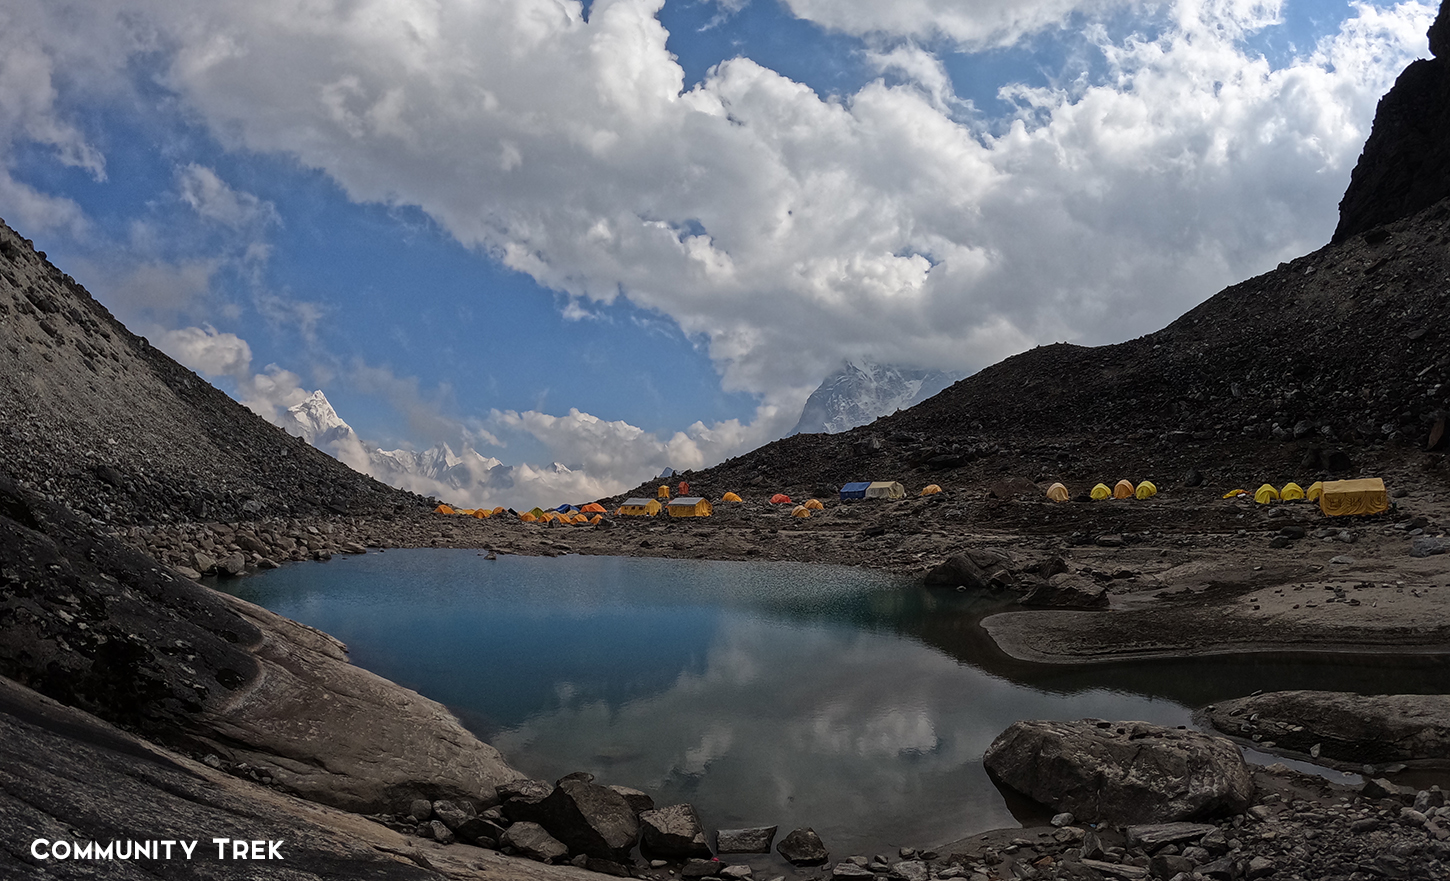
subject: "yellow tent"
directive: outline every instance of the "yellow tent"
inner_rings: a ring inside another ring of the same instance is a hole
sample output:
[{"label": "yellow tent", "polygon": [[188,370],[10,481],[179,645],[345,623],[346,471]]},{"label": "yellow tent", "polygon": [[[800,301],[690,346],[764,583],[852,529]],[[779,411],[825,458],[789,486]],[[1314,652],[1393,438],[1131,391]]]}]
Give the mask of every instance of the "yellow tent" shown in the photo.
[{"label": "yellow tent", "polygon": [[711,503],[702,497],[680,497],[670,502],[666,510],[671,517],[707,517],[712,515],[713,511]]},{"label": "yellow tent", "polygon": [[1117,482],[1115,486],[1112,494],[1115,499],[1124,499],[1133,497],[1135,492],[1135,488],[1131,481],[1124,479]]},{"label": "yellow tent", "polygon": [[1379,478],[1358,479],[1324,482],[1319,500],[1321,511],[1328,516],[1337,516],[1380,513],[1388,510],[1388,499],[1383,480]]},{"label": "yellow tent", "polygon": [[1225,499],[1236,498],[1249,495],[1247,491],[1242,489],[1234,489],[1224,494],[1223,498]]},{"label": "yellow tent", "polygon": [[1270,484],[1264,484],[1255,492],[1254,497],[1256,503],[1261,504],[1268,504],[1280,500],[1278,490]]},{"label": "yellow tent", "polygon": [[936,484],[930,484],[924,488],[919,494],[921,496],[935,495],[943,491],[940,486]]},{"label": "yellow tent", "polygon": [[722,501],[729,502],[741,502],[742,498],[737,494],[733,492],[726,492],[722,498]]},{"label": "yellow tent", "polygon": [[616,513],[622,516],[654,516],[660,512],[661,506],[658,500],[642,498],[630,498],[623,503]]},{"label": "yellow tent", "polygon": [[1094,500],[1104,500],[1112,497],[1112,492],[1105,484],[1099,483],[1091,490],[1091,498]]},{"label": "yellow tent", "polygon": [[1048,489],[1046,494],[1048,498],[1056,502],[1064,502],[1069,500],[1070,496],[1069,492],[1063,483],[1058,482],[1052,484]]},{"label": "yellow tent", "polygon": [[792,516],[796,518],[805,519],[811,516],[810,510],[804,505],[797,505],[792,511]]},{"label": "yellow tent", "polygon": [[869,484],[865,491],[865,498],[903,499],[906,495],[904,486],[898,482],[892,481],[874,481]]},{"label": "yellow tent", "polygon": [[804,507],[811,510],[824,510],[824,506],[823,503],[816,499],[810,499],[804,503]]},{"label": "yellow tent", "polygon": [[1305,497],[1308,501],[1318,501],[1322,495],[1323,487],[1323,482],[1316,481],[1306,490]]},{"label": "yellow tent", "polygon": [[1156,495],[1158,491],[1156,485],[1149,481],[1144,479],[1137,487],[1135,491],[1135,497],[1140,500],[1150,498]]},{"label": "yellow tent", "polygon": [[657,498],[662,499],[670,499],[670,490],[668,485],[661,485],[658,490],[657,494]]},{"label": "yellow tent", "polygon": [[1280,491],[1280,498],[1284,501],[1304,500],[1304,491],[1296,482],[1288,482]]},{"label": "yellow tent", "polygon": [[589,515],[584,513],[582,511],[574,515],[573,522],[577,524],[584,524],[590,522]]},{"label": "yellow tent", "polygon": [[434,513],[447,514],[455,514],[457,510],[446,504],[440,504],[434,509]]}]

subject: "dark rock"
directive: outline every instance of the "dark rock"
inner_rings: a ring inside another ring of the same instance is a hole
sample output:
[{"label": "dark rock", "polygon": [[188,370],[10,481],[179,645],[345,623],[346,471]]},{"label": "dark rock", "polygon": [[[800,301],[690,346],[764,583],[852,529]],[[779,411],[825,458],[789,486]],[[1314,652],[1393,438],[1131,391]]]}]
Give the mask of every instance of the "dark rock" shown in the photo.
[{"label": "dark rock", "polygon": [[1126,542],[1124,536],[1120,534],[1103,534],[1096,537],[1094,544],[1100,547],[1119,548],[1125,546]]},{"label": "dark rock", "polygon": [[689,804],[679,804],[643,812],[639,816],[642,847],[652,856],[680,859],[695,857],[708,858],[711,854],[702,825],[694,808]]},{"label": "dark rock", "polygon": [[1143,848],[1154,850],[1170,844],[1180,844],[1187,841],[1197,841],[1218,828],[1209,824],[1182,822],[1143,824],[1129,826],[1124,831],[1128,848]]},{"label": "dark rock", "polygon": [[1336,450],[1326,453],[1324,459],[1325,469],[1332,473],[1343,473],[1351,471],[1354,467],[1353,462],[1347,453],[1343,450]]},{"label": "dark rock", "polygon": [[511,821],[528,820],[537,822],[540,816],[539,806],[553,791],[554,787],[546,782],[521,778],[496,786],[496,792],[503,815]]},{"label": "dark rock", "polygon": [[1450,551],[1450,538],[1426,536],[1418,536],[1411,540],[1410,556],[1415,557],[1425,557],[1443,554]]},{"label": "dark rock", "polygon": [[[622,795],[606,787],[592,782],[587,776],[570,775],[560,780],[550,795],[531,809],[537,812],[538,822],[573,853],[583,853],[596,858],[626,862],[639,836],[641,822]],[[505,803],[506,810],[514,801]]]},{"label": "dark rock", "polygon": [[811,828],[798,828],[781,840],[777,846],[777,850],[784,859],[796,866],[818,865],[826,862],[829,855],[822,841]]},{"label": "dark rock", "polygon": [[722,854],[755,853],[768,853],[777,831],[777,826],[722,830],[717,831],[716,852]]},{"label": "dark rock", "polygon": [[216,566],[218,573],[233,576],[241,575],[245,571],[246,565],[246,559],[242,553],[238,552],[234,552],[223,558],[218,561]]},{"label": "dark rock", "polygon": [[442,822],[451,830],[455,830],[472,815],[450,801],[444,800],[437,800],[432,803],[431,808],[433,817]]},{"label": "dark rock", "polygon": [[482,847],[495,848],[500,844],[506,831],[503,827],[484,817],[472,816],[461,822],[453,831],[459,840]]},{"label": "dark rock", "polygon": [[929,868],[925,862],[919,859],[906,859],[892,866],[888,877],[897,881],[928,881],[930,874]]},{"label": "dark rock", "polygon": [[594,872],[620,877],[631,877],[631,873],[628,867],[620,862],[592,857],[585,857],[584,868]]},{"label": "dark rock", "polygon": [[1391,799],[1408,802],[1414,798],[1414,790],[1401,787],[1384,778],[1371,778],[1364,783],[1361,789],[1361,793],[1364,797],[1372,799]]},{"label": "dark rock", "polygon": [[426,824],[430,827],[432,839],[442,844],[446,845],[454,843],[455,837],[451,829],[444,822],[435,819]]},{"label": "dark rock", "polygon": [[922,580],[927,587],[945,587],[950,588],[963,587],[973,590],[988,590],[988,580],[982,569],[967,556],[961,554],[952,556],[928,572]]},{"label": "dark rock", "polygon": [[1026,721],[1015,723],[995,739],[984,755],[984,765],[993,779],[1057,810],[1068,810],[1083,821],[1129,824],[1192,820],[1240,812],[1246,808],[1253,789],[1249,772],[1237,748],[1227,740],[1190,731],[1133,722],[1084,722]]},{"label": "dark rock", "polygon": [[642,791],[628,787],[617,785],[610,785],[609,788],[621,795],[633,811],[637,814],[654,809],[655,805],[651,797]]},{"label": "dark rock", "polygon": [[433,813],[431,803],[425,799],[414,799],[410,804],[409,814],[419,823],[425,822],[432,819]]},{"label": "dark rock", "polygon": [[1106,608],[1109,604],[1109,598],[1104,587],[1092,580],[1076,574],[1058,574],[1030,590],[1020,601],[1023,605],[1064,608],[1089,609]]},{"label": "dark rock", "polygon": [[568,855],[569,849],[562,843],[549,834],[543,827],[536,823],[528,821],[520,821],[510,826],[506,831],[501,842],[529,858],[546,863],[554,862]]},{"label": "dark rock", "polygon": [[[1363,695],[1347,692],[1283,691],[1218,702],[1207,714],[1209,721],[1221,732],[1237,734],[1243,721],[1258,715],[1258,725],[1273,728],[1278,746],[1307,753],[1318,744],[1322,758],[1343,762],[1379,764],[1415,760],[1450,761],[1450,695]],[[1278,723],[1294,726],[1280,729]]]},{"label": "dark rock", "polygon": [[1306,531],[1304,527],[1300,526],[1285,526],[1279,530],[1280,536],[1293,540],[1303,539],[1306,535]]},{"label": "dark rock", "polygon": [[694,858],[688,860],[681,869],[681,876],[685,878],[699,878],[718,876],[725,865],[719,861],[712,859]]},{"label": "dark rock", "polygon": [[873,872],[867,868],[850,861],[839,863],[832,869],[831,877],[840,881],[848,880],[853,881],[863,881],[874,878]]},{"label": "dark rock", "polygon": [[1202,485],[1204,478],[1202,473],[1196,469],[1192,469],[1185,474],[1183,481],[1184,487],[1194,488]]}]

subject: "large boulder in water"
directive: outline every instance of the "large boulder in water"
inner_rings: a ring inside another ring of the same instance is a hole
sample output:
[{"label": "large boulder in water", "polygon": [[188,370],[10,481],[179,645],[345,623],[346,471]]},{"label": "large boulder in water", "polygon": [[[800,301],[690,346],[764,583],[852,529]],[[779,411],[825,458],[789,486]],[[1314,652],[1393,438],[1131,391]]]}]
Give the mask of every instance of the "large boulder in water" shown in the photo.
[{"label": "large boulder in water", "polygon": [[689,804],[677,804],[654,810],[645,811],[639,816],[642,833],[642,846],[651,855],[665,858],[684,859],[695,857],[708,859],[712,856],[702,825],[694,808]]},{"label": "large boulder in water", "polygon": [[1229,740],[1187,730],[1161,727],[1142,722],[1111,722],[1092,720],[1074,721],[1018,721],[996,738],[986,751],[983,763],[993,779],[1057,811],[1069,811],[1081,821],[1124,825],[1202,819],[1245,811],[1254,790],[1249,771],[1237,747]]}]

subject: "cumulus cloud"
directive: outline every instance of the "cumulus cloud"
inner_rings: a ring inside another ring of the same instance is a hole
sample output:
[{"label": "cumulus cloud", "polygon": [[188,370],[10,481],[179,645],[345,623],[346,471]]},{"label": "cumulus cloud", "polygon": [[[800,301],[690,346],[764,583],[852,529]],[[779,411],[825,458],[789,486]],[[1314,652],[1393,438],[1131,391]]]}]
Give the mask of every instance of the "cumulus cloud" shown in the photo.
[{"label": "cumulus cloud", "polygon": [[177,176],[181,200],[202,217],[238,230],[270,225],[279,221],[274,206],[252,194],[236,190],[220,178],[212,169],[192,162],[178,169]]},{"label": "cumulus cloud", "polygon": [[251,350],[246,341],[232,333],[221,333],[209,325],[204,327],[190,327],[162,332],[155,342],[160,349],[188,368],[208,376],[228,376],[243,378],[250,377]]},{"label": "cumulus cloud", "polygon": [[[568,0],[399,4],[376,0],[310,7],[305,17],[287,0],[182,7],[160,0],[119,0],[93,19],[79,0],[14,7],[102,32],[101,45],[145,47],[162,67],[160,80],[226,146],[286,155],[330,175],[354,201],[419,206],[452,235],[565,294],[575,315],[623,296],[705,340],[727,389],[756,392],[771,412],[797,411],[808,392],[843,356],[956,370],[973,370],[1041,341],[1110,342],[1154,329],[1224,285],[1323,243],[1378,98],[1409,59],[1424,52],[1431,7],[1411,1],[1387,8],[1358,4],[1338,32],[1277,67],[1246,48],[1244,39],[1277,20],[1280,4],[1258,0],[1187,0],[1155,5],[1153,33],[1116,39],[1090,24],[1083,45],[1102,70],[1037,87],[1006,86],[1011,117],[989,120],[963,110],[937,53],[1009,45],[1074,15],[1086,22],[1131,4],[1112,0],[957,3],[787,0],[794,14],[863,39],[864,58],[885,75],[848,95],[823,96],[745,57],[725,60],[688,92],[657,15],[663,0],[597,0],[589,11]],[[515,415],[517,431],[544,434],[583,461],[587,442],[624,443],[628,432],[573,416]],[[56,119],[55,148],[96,170],[80,139],[48,105],[31,116]],[[196,174],[196,202],[225,217],[248,208]],[[39,60],[53,70],[78,46],[40,29]],[[679,447],[712,450],[706,434],[690,429]],[[633,438],[655,452],[634,455],[639,464],[677,440]]]}]

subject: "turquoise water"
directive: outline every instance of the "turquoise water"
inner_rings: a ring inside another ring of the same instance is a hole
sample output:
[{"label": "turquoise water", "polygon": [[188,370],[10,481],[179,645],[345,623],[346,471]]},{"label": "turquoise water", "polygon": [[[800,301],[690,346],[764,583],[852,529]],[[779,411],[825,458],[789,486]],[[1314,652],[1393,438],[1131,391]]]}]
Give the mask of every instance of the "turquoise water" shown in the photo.
[{"label": "turquoise water", "polygon": [[659,805],[690,801],[709,828],[778,824],[782,831],[812,825],[836,857],[906,846],[934,846],[984,829],[1015,825],[1026,808],[1008,803],[983,772],[980,756],[995,736],[1017,719],[1099,717],[1191,726],[1190,707],[1260,689],[1328,688],[1369,692],[1429,690],[1444,681],[1444,667],[1337,659],[1330,663],[1266,659],[1142,663],[1109,667],[1045,668],[1013,663],[996,652],[975,622],[993,606],[954,592],[930,591],[880,573],[850,567],[589,557],[486,559],[470,550],[398,550],[294,565],[226,585],[236,594],[347,642],[353,662],[440,701],[529,776],[552,781],[577,769],[649,792]]}]

